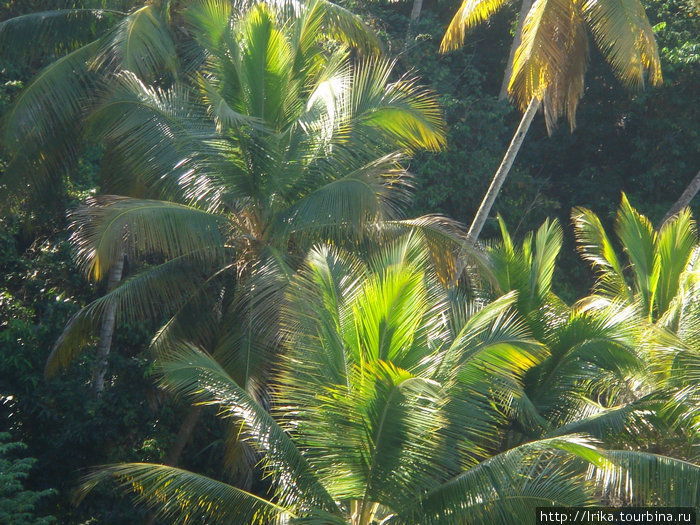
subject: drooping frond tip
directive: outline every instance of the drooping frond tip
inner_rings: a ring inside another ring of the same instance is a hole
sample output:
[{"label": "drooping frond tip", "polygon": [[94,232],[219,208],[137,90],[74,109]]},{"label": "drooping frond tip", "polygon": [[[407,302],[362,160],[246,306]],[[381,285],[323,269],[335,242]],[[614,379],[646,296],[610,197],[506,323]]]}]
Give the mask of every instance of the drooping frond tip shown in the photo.
[{"label": "drooping frond tip", "polygon": [[505,4],[505,0],[463,0],[463,2],[450,23],[446,31],[440,46],[440,52],[445,53],[459,49],[464,43],[466,30],[471,28],[488,19]]}]

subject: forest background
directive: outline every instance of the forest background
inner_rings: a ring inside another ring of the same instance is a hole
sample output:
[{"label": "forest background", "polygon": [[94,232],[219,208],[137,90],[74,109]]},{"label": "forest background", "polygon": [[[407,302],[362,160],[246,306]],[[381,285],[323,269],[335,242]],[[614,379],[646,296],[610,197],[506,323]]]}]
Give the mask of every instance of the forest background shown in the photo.
[{"label": "forest background", "polygon": [[[40,516],[52,516],[60,523],[108,523],[136,522],[132,503],[114,496],[109,488],[100,488],[78,508],[69,499],[83,468],[118,461],[163,461],[173,443],[188,406],[165,395],[154,385],[151,366],[142,353],[155,327],[144,323],[120,324],[115,334],[106,389],[98,399],[89,395],[93,355],[84,352],[66,373],[46,381],[43,376],[45,360],[71,314],[101,294],[104,286],[90,285],[72,261],[65,214],[99,185],[100,145],[91,145],[81,159],[78,168],[41,206],[17,206],[0,216],[0,430],[4,441],[25,443],[27,449],[0,445],[0,465],[14,466],[1,469],[0,479],[18,480],[29,470],[23,489],[10,489],[12,504],[37,504],[21,523],[42,523]],[[626,92],[594,50],[574,133],[564,123],[548,138],[542,116],[538,114],[492,213],[501,213],[515,238],[538,227],[546,217],[557,217],[564,226],[565,242],[553,282],[554,291],[568,302],[588,292],[595,277],[576,252],[568,217],[573,206],[591,207],[609,227],[623,191],[638,210],[657,224],[700,168],[700,121],[699,102],[700,24],[692,0],[647,0],[643,1],[657,38],[664,77],[664,86],[633,94]],[[445,55],[438,54],[440,39],[459,3],[455,0],[425,0],[420,16],[408,31],[412,2],[347,0],[343,5],[361,16],[385,40],[386,54],[398,60],[397,74],[412,69],[439,94],[448,127],[448,145],[444,152],[417,154],[409,165],[418,186],[408,216],[439,212],[469,224],[520,120],[520,113],[498,96],[518,9],[509,4],[485,25],[470,31],[462,50]],[[188,469],[221,477],[221,423],[210,412],[203,417],[179,463]],[[19,50],[12,56],[0,57],[0,113],[4,113],[25,84],[51,57],[29,58]],[[41,0],[6,0],[0,3],[0,20],[77,2]],[[484,240],[497,235],[497,224],[490,220],[481,236]],[[18,459],[23,456],[37,459],[33,468]],[[96,6],[102,2],[84,0],[81,5]],[[700,201],[693,202],[692,210],[700,211]]]}]

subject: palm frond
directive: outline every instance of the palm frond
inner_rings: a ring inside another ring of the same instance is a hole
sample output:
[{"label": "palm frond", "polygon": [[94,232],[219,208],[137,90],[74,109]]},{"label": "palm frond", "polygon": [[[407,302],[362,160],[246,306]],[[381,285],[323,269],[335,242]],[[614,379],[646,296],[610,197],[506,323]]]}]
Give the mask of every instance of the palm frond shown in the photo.
[{"label": "palm frond", "polygon": [[695,222],[690,214],[690,210],[686,208],[671,220],[666,222],[658,233],[656,248],[659,258],[660,271],[655,296],[657,313],[661,315],[667,310],[672,300],[678,292],[681,275],[685,270],[698,244],[698,238],[695,226]]},{"label": "palm frond", "polygon": [[577,436],[567,436],[560,438],[550,438],[524,444],[492,457],[421,496],[416,503],[398,511],[401,521],[436,524],[459,520],[474,523],[499,523],[510,524],[535,522],[535,507],[555,505],[585,505],[593,502],[589,485],[576,474],[581,468],[581,463],[576,463],[577,459],[603,466],[607,462],[602,453],[589,441]]},{"label": "palm frond", "polygon": [[106,9],[56,9],[58,10],[35,12],[0,21],[0,53],[4,57],[9,58],[20,53],[25,60],[40,54],[64,55],[92,42],[111,25],[127,14],[119,11]]},{"label": "palm frond", "polygon": [[555,80],[562,77],[567,68],[567,60],[578,35],[577,26],[579,22],[572,3],[568,0],[535,0],[525,20],[522,31],[522,41],[516,52],[508,91],[524,112],[534,96],[541,101],[546,91]]},{"label": "palm frond", "polygon": [[651,84],[655,86],[662,84],[661,66],[654,32],[646,16],[642,3],[637,0],[586,0],[582,5],[582,10],[597,44],[612,67],[614,72],[627,87],[634,89],[644,88],[644,78],[648,75]]},{"label": "palm frond", "polygon": [[646,315],[650,317],[653,310],[657,285],[661,272],[659,256],[656,249],[657,236],[649,220],[637,212],[630,204],[624,193],[615,223],[615,230],[630,260],[637,288],[641,296],[642,306]]},{"label": "palm frond", "polygon": [[630,302],[634,300],[632,293],[626,283],[621,264],[609,239],[598,217],[590,210],[583,208],[573,208],[572,217],[578,248],[584,259],[588,260],[598,274],[598,280],[596,284],[596,291],[612,298],[626,298]]},{"label": "palm frond", "polygon": [[388,219],[394,219],[408,199],[408,192],[412,187],[410,178],[400,165],[401,155],[395,153],[376,160],[349,173],[341,178],[332,181],[311,193],[284,211],[284,215],[279,218],[283,229],[290,234],[301,235],[311,233],[328,235],[331,231],[345,230],[344,234],[361,235],[367,226]]},{"label": "palm frond", "polygon": [[182,346],[171,350],[167,358],[160,362],[159,368],[163,375],[161,383],[165,388],[190,397],[201,404],[220,406],[223,415],[242,421],[251,444],[265,456],[265,467],[275,479],[275,491],[282,506],[297,504],[313,507],[317,506],[332,513],[337,512],[337,506],[312,472],[306,460],[295,445],[269,414],[232,380],[219,364],[206,354],[190,346]]},{"label": "palm frond", "polygon": [[632,506],[659,505],[686,507],[697,507],[700,503],[700,466],[680,460],[650,453],[622,450],[604,452],[609,461],[603,468],[592,468],[592,477],[605,497],[620,501]]},{"label": "palm frond", "polygon": [[108,152],[117,166],[108,172],[109,185],[122,193],[137,181],[151,192],[147,196],[171,198],[179,202],[193,203],[211,210],[221,205],[223,183],[217,175],[223,161],[215,127],[207,117],[207,107],[197,99],[189,88],[177,83],[166,91],[146,85],[132,73],[124,72],[117,76],[91,118],[91,133],[104,140],[109,148]]},{"label": "palm frond", "polygon": [[150,81],[159,77],[163,72],[176,73],[178,67],[176,49],[167,23],[156,5],[145,5],[127,16],[104,37],[98,53],[91,64],[93,68],[106,68],[116,71],[131,71],[144,81]]},{"label": "palm frond", "polygon": [[[202,306],[202,295],[207,292],[211,293],[212,282],[232,266],[220,268],[218,264],[223,264],[221,250],[211,250],[207,253],[187,254],[170,260],[122,281],[119,286],[84,307],[72,316],[54,345],[45,365],[45,375],[49,377],[68,366],[79,354],[89,339],[97,333],[97,328],[108,308],[113,307],[115,316],[118,322],[129,321],[133,322],[148,319],[158,319],[199,299],[198,306]],[[194,312],[190,309],[188,323],[200,333],[205,327],[204,318],[207,312],[201,310]],[[198,318],[198,323],[192,323],[193,316]],[[208,254],[210,259],[204,262]]]},{"label": "palm frond", "polygon": [[80,266],[96,280],[101,279],[119,255],[125,253],[138,257],[147,253],[161,255],[169,259],[187,254],[193,254],[202,260],[211,259],[211,252],[224,247],[220,226],[226,221],[222,217],[199,209],[162,201],[132,199],[127,197],[103,196],[88,200],[87,204],[77,208],[71,215],[73,234],[71,239],[76,249],[76,258]]},{"label": "palm frond", "polygon": [[76,493],[75,499],[78,503],[98,484],[110,478],[117,481],[120,491],[125,494],[134,494],[135,501],[154,511],[157,516],[171,523],[185,524],[193,521],[218,523],[235,519],[238,523],[264,524],[281,516],[294,517],[293,508],[278,505],[253,494],[211,478],[173,467],[162,465],[143,463],[125,463],[105,467],[86,476],[81,487]]},{"label": "palm frond", "polygon": [[95,79],[86,64],[96,49],[95,43],[79,48],[59,59],[40,71],[14,102],[10,110],[2,118],[2,139],[3,147],[10,157],[11,161],[3,177],[3,182],[11,193],[21,193],[27,184],[39,186],[64,173],[77,159],[76,136],[80,133],[85,110],[92,105],[92,91]]},{"label": "palm frond", "polygon": [[395,63],[384,59],[373,58],[362,61],[353,71],[351,101],[354,118],[364,125],[387,134],[399,145],[411,152],[421,147],[435,152],[443,148],[446,142],[443,119],[433,92],[418,85],[416,78],[404,77],[393,83],[388,82]]},{"label": "palm frond", "polygon": [[463,0],[463,1],[450,23],[443,37],[440,47],[440,52],[443,53],[456,50],[462,47],[467,29],[472,28],[488,19],[506,3],[506,0]]}]

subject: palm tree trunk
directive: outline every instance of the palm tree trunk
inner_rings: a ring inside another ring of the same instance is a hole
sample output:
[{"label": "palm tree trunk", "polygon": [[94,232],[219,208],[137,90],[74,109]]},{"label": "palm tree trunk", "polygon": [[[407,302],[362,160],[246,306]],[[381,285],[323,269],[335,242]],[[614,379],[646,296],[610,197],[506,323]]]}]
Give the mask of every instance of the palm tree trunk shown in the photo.
[{"label": "palm tree trunk", "polygon": [[411,23],[418,19],[420,16],[422,8],[423,0],[414,0],[410,17],[410,23]]},{"label": "palm tree trunk", "polygon": [[[116,322],[116,303],[110,302],[107,307],[100,328],[99,340],[97,350],[97,358],[93,369],[92,382],[93,395],[100,396],[104,388],[104,378],[106,373],[108,357],[110,352],[113,335]],[[124,262],[124,253],[122,251],[110,271],[108,282],[108,291],[114,289],[120,281],[122,277]]]},{"label": "palm tree trunk", "polygon": [[660,223],[658,230],[671,218],[678,213],[684,208],[688,206],[693,198],[700,190],[700,170],[698,172],[688,185],[677,201],[669,210]]},{"label": "palm tree trunk", "polygon": [[510,47],[509,56],[498,99],[502,100],[506,98],[508,93],[508,86],[512,75],[515,53],[522,40],[522,29],[526,17],[532,5],[532,0],[522,0],[522,2],[514,37]]},{"label": "palm tree trunk", "polygon": [[165,459],[165,465],[177,466],[185,446],[189,440],[203,409],[199,406],[191,406],[181,425],[175,440]]},{"label": "palm tree trunk", "polygon": [[414,0],[413,3],[409,22],[406,33],[403,49],[404,53],[408,48],[409,42],[413,36],[413,32],[414,26],[415,21],[419,19],[422,9],[423,0]]},{"label": "palm tree trunk", "polygon": [[540,101],[535,95],[530,102],[513,137],[506,153],[477,212],[470,227],[467,237],[467,242],[471,244],[476,243],[497,196],[511,168],[528,130],[540,104]]}]

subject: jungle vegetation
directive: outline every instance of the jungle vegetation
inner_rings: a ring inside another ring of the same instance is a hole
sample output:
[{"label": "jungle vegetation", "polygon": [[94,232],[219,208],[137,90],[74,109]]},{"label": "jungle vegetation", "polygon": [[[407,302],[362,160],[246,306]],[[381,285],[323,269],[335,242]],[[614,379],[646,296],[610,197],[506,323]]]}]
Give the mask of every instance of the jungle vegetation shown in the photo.
[{"label": "jungle vegetation", "polygon": [[691,0],[537,0],[516,5],[500,1],[212,0],[10,0],[0,4],[0,480],[0,521],[12,523],[330,523],[369,524],[535,523],[535,508],[554,505],[669,506],[700,507],[700,283],[697,191],[700,165],[698,100],[699,12]]}]

